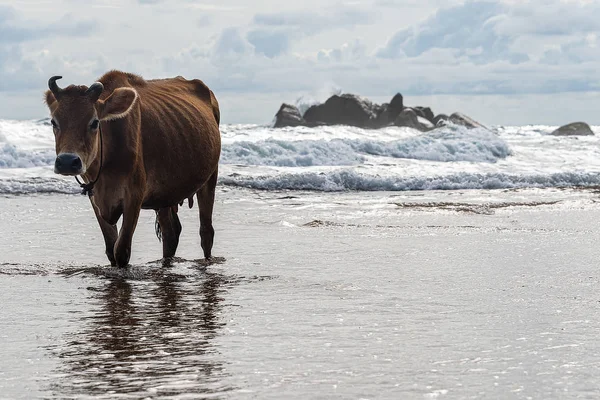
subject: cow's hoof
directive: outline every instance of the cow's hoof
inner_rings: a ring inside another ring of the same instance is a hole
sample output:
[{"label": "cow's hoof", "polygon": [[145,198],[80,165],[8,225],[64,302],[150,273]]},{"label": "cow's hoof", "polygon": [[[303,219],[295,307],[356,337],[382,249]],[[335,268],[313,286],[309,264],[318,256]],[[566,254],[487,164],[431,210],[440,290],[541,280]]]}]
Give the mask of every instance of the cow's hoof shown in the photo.
[{"label": "cow's hoof", "polygon": [[122,268],[124,268],[128,266],[130,258],[130,250],[128,249],[123,251],[122,250],[122,254],[117,254],[115,258],[116,258],[116,263],[117,267]]}]

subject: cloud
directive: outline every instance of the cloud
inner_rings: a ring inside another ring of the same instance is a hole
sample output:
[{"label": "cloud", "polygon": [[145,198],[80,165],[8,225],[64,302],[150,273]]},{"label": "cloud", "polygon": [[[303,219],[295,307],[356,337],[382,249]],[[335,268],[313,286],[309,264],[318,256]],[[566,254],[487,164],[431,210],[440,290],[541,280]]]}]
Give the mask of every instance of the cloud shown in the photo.
[{"label": "cloud", "polygon": [[[595,78],[595,66],[600,60],[594,51],[597,36],[590,34],[568,38],[546,49],[537,42],[547,37],[549,31],[538,21],[540,30],[528,28],[534,33],[522,34],[525,28],[520,23],[511,29],[507,23],[515,16],[527,16],[539,6],[533,3],[516,3],[469,1],[461,4],[439,9],[421,22],[393,34],[386,44],[384,35],[380,40],[384,47],[370,46],[350,29],[336,36],[341,39],[336,46],[319,46],[320,40],[304,40],[302,52],[297,50],[298,37],[316,34],[323,38],[325,31],[370,22],[371,13],[345,7],[352,11],[329,14],[332,10],[296,13],[286,12],[255,14],[249,26],[242,25],[224,29],[209,46],[188,48],[186,55],[164,56],[165,74],[200,71],[216,91],[249,95],[253,93],[295,93],[309,97],[321,92],[324,86],[335,86],[347,91],[374,97],[388,97],[399,91],[409,96],[438,95],[512,95],[599,91]],[[562,2],[555,0],[552,9],[560,9]],[[589,59],[595,64],[576,64]],[[301,27],[308,27],[304,34]]]},{"label": "cloud", "polygon": [[239,58],[245,55],[251,54],[253,50],[251,46],[248,42],[242,35],[240,29],[236,27],[231,27],[223,30],[216,41],[213,47],[213,55],[220,59],[224,59]]},{"label": "cloud", "polygon": [[317,12],[300,11],[256,14],[253,18],[253,24],[264,27],[279,28],[285,28],[286,30],[293,31],[309,36],[322,32],[340,28],[350,29],[360,25],[368,25],[373,23],[374,19],[373,13],[369,11],[349,6],[340,5],[335,8],[327,8]]},{"label": "cloud", "polygon": [[600,14],[600,3],[596,1],[563,1],[551,0],[539,5],[529,2],[518,3],[511,6],[507,17],[498,22],[495,28],[498,33],[511,36],[530,35],[552,36],[571,35],[583,33],[596,32],[600,29],[598,22]]},{"label": "cloud", "polygon": [[34,87],[36,81],[38,69],[34,60],[30,57],[25,56],[20,46],[0,46],[0,75],[3,77],[0,80],[0,91],[5,91],[17,89],[29,89]]},{"label": "cloud", "polygon": [[518,2],[514,3],[481,1],[468,1],[462,4],[440,9],[424,21],[412,27],[398,31],[376,53],[377,57],[390,59],[417,58],[435,49],[452,49],[455,58],[465,58],[472,62],[480,64],[490,63],[502,60],[517,64],[526,62],[532,58],[539,61],[542,57],[547,62],[558,62],[558,58],[571,55],[573,62],[591,57],[590,52],[582,58],[581,50],[576,52],[575,48],[586,51],[581,36],[600,33],[600,27],[597,22],[600,12],[600,4],[596,2],[561,1],[555,0],[547,2],[540,6],[534,2]]},{"label": "cloud", "polygon": [[16,14],[15,10],[13,7],[0,4],[0,21],[4,22],[15,18]]},{"label": "cloud", "polygon": [[[117,3],[105,0],[85,4],[71,0],[59,0],[64,7],[41,5],[37,8],[0,6],[0,84],[1,98],[30,89],[36,93],[31,102],[37,104],[49,76],[56,74],[65,76],[64,84],[90,82],[108,69],[114,68],[135,72],[147,78],[177,76],[203,79],[222,99],[224,121],[244,122],[241,116],[251,116],[253,122],[268,122],[281,101],[292,102],[301,95],[323,101],[334,87],[386,102],[398,91],[405,94],[408,105],[415,96],[438,96],[448,99],[458,96],[472,96],[482,99],[494,96],[547,96],[552,94],[600,92],[596,77],[600,62],[598,49],[600,2],[565,0],[492,1],[448,0],[345,0],[334,7],[310,0],[299,3],[279,3],[274,0],[252,2],[229,0],[213,5],[192,0],[136,0],[120,5],[123,12],[99,7]],[[85,18],[94,6],[93,16],[104,23],[100,24]],[[96,27],[103,28],[102,35],[93,34]],[[64,9],[73,14],[63,16]],[[45,16],[37,21],[35,14]],[[39,7],[47,7],[48,15]]]},{"label": "cloud", "polygon": [[[254,48],[257,54],[272,58],[288,53],[296,41],[338,29],[351,30],[358,26],[371,24],[374,20],[374,15],[372,11],[359,8],[352,5],[339,4],[335,7],[324,8],[318,11],[293,11],[270,13],[257,13],[252,19],[249,31],[246,36],[247,40]],[[335,58],[336,53],[330,54]]]},{"label": "cloud", "polygon": [[575,39],[565,43],[553,46],[544,52],[540,60],[541,64],[563,65],[567,65],[575,63],[579,64],[592,62],[596,63],[600,63],[600,43],[598,43],[598,36],[595,34],[589,34],[584,37]]},{"label": "cloud", "polygon": [[393,35],[385,46],[377,51],[377,55],[382,58],[389,58],[418,57],[433,49],[453,49],[457,57],[465,56],[474,62],[489,62],[502,59],[517,63],[527,61],[527,55],[511,52],[511,45],[513,40],[510,36],[496,32],[496,25],[505,19],[509,8],[505,4],[494,2],[471,1],[461,5],[441,9],[422,23],[410,28],[399,31]]},{"label": "cloud", "polygon": [[0,45],[14,44],[33,39],[43,34],[43,28],[38,28],[36,23],[33,27],[28,27],[25,23],[24,26],[20,26],[15,9],[12,7],[0,5]]},{"label": "cloud", "polygon": [[317,60],[320,62],[335,63],[357,61],[364,60],[367,55],[367,47],[358,39],[352,42],[343,44],[340,47],[332,49],[322,49],[317,52]]},{"label": "cloud", "polygon": [[[0,5],[0,77],[0,91],[26,90],[43,87],[48,77],[44,74],[44,70],[65,71],[81,69],[85,71],[95,71],[94,66],[103,65],[98,62],[98,57],[92,60],[72,60],[68,61],[60,56],[51,56],[47,50],[25,51],[24,46],[28,42],[64,36],[70,36],[85,37],[94,33],[97,29],[97,25],[94,21],[77,19],[68,14],[64,15],[54,22],[44,23],[22,19],[14,8]],[[82,75],[76,71],[75,75]]]},{"label": "cloud", "polygon": [[14,8],[0,5],[0,45],[12,45],[32,40],[45,39],[49,37],[64,36],[89,36],[97,31],[99,25],[96,21],[88,19],[82,20],[75,18],[67,14],[60,19],[52,23],[48,24],[40,23],[36,21],[28,21],[20,19]]},{"label": "cloud", "polygon": [[205,27],[211,25],[213,21],[213,19],[211,15],[206,14],[198,18],[197,23],[198,26],[201,27]]},{"label": "cloud", "polygon": [[289,34],[283,31],[259,29],[250,31],[247,35],[248,42],[254,46],[256,52],[270,58],[278,56],[287,52],[290,45]]},{"label": "cloud", "polygon": [[[382,7],[399,8],[397,7],[408,8],[413,8],[422,7],[424,4],[423,0],[375,0],[373,4],[377,7],[381,6]],[[427,7],[431,8],[435,7],[452,5],[450,4],[455,3],[461,3],[463,0],[430,0],[426,2]]]}]

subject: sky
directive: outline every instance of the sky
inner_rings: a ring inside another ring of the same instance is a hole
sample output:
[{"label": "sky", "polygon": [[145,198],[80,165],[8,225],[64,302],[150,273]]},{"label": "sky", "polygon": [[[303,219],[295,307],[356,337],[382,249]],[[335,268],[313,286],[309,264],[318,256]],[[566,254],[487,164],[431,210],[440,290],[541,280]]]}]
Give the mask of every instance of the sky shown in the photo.
[{"label": "sky", "polygon": [[462,112],[488,125],[561,124],[582,120],[600,126],[600,0],[500,0],[496,1],[432,0],[307,0],[291,2],[276,0],[225,0],[213,1],[177,0],[0,0],[0,118],[31,119],[49,116],[42,96],[51,75],[63,75],[60,85],[91,83],[111,68],[135,73],[149,79],[178,76],[201,79],[214,91],[220,103],[223,123],[271,123],[281,103],[325,101],[332,93],[356,93],[381,103],[390,100],[396,92],[403,93],[406,105],[432,106],[434,113]]}]

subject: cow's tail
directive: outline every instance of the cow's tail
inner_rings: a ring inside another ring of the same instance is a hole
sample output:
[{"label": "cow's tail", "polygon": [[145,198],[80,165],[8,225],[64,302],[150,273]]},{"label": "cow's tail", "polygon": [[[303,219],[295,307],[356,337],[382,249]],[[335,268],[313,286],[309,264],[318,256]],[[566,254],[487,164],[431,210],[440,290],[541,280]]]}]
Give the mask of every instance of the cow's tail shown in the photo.
[{"label": "cow's tail", "polygon": [[158,210],[156,210],[155,229],[155,233],[160,243],[161,241],[162,243],[162,233],[158,218]]},{"label": "cow's tail", "polygon": [[[159,211],[155,210],[156,214],[155,225],[155,233],[160,243],[161,241],[162,243],[162,230],[159,221]],[[177,218],[178,206],[176,205],[170,208],[171,213],[173,218],[177,221]],[[193,207],[194,202],[193,198],[194,194],[188,198],[188,205],[190,209]],[[183,199],[179,204],[179,205],[183,205]]]}]

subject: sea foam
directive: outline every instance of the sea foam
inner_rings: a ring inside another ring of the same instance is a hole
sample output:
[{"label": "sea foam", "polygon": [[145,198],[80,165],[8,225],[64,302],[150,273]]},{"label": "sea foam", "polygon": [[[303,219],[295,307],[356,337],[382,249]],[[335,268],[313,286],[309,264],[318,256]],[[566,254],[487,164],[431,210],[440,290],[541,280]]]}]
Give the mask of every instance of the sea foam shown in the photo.
[{"label": "sea foam", "polygon": [[[282,189],[330,191],[352,190],[367,191],[392,190],[485,189],[600,185],[600,136],[576,137],[555,137],[548,134],[557,127],[544,126],[494,127],[490,130],[466,128],[452,125],[424,133],[408,128],[390,127],[377,130],[367,130],[346,126],[303,127],[274,129],[264,125],[221,125],[222,147],[219,184],[266,190]],[[54,136],[48,120],[16,121],[0,120],[0,193],[17,194],[49,192],[76,193],[80,190],[73,179],[56,176],[51,169],[55,159]]]},{"label": "sea foam", "polygon": [[264,190],[305,190],[330,192],[351,190],[356,191],[395,191],[428,190],[490,189],[525,188],[580,186],[595,186],[600,185],[600,173],[567,172],[550,174],[514,175],[503,173],[489,173],[485,174],[471,173],[461,173],[449,175],[429,176],[384,176],[364,174],[348,169],[342,169],[336,171],[317,173],[312,172],[300,173],[286,173],[268,176],[255,176],[251,177],[238,175],[220,177],[220,184]]},{"label": "sea foam", "polygon": [[268,139],[256,142],[242,141],[224,145],[222,150],[221,163],[229,164],[284,166],[293,167],[347,165],[355,165],[364,163],[367,156],[374,156],[448,162],[460,161],[477,162],[493,162],[507,157],[512,153],[506,142],[491,132],[481,129],[470,131],[463,129],[449,129],[430,132],[399,140],[385,141],[366,139],[299,140]]}]

